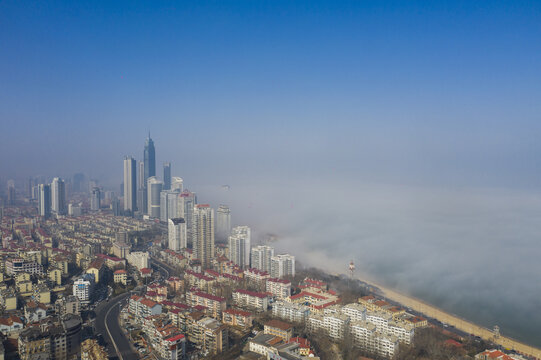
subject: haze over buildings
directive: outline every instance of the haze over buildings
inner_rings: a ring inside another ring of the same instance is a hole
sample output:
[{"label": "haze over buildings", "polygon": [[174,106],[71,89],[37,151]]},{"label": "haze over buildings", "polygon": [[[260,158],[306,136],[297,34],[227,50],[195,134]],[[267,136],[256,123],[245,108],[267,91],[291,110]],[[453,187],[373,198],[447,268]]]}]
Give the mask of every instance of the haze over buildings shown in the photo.
[{"label": "haze over buildings", "polygon": [[[539,3],[512,2],[424,4],[416,1],[386,5],[321,1],[284,4],[239,2],[218,8],[205,3],[165,5],[144,3],[87,5],[60,2],[41,7],[14,1],[0,4],[0,40],[4,46],[0,58],[0,124],[7,135],[1,142],[0,182],[11,199],[17,195],[6,186],[11,177],[18,183],[43,174],[33,185],[42,216],[50,216],[54,189],[49,185],[54,176],[72,182],[72,193],[100,187],[118,192],[123,181],[124,208],[147,214],[150,197],[157,218],[155,193],[147,194],[147,180],[156,175],[156,165],[171,161],[171,176],[182,176],[188,188],[216,209],[216,222],[220,221],[219,204],[231,206],[235,224],[251,224],[253,246],[276,234],[276,254],[292,251],[300,261],[343,273],[352,258],[361,272],[492,327],[496,315],[511,314],[498,322],[516,336],[529,336],[541,322],[538,309],[541,290],[537,274],[541,273],[539,235],[541,228],[540,106],[541,90]],[[180,199],[189,244],[193,240],[195,194],[183,192]],[[171,187],[184,192],[183,184],[172,177]],[[148,135],[145,146],[144,136],[150,128],[157,145]],[[120,164],[125,153],[135,157],[125,159],[123,172]],[[90,188],[90,179],[101,180]]]}]

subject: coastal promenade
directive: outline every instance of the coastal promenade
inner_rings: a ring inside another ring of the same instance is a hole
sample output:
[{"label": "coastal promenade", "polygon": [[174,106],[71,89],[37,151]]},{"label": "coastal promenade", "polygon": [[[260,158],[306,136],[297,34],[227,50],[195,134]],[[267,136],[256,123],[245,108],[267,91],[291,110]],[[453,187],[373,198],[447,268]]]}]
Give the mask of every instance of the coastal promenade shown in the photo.
[{"label": "coastal promenade", "polygon": [[382,292],[384,297],[401,304],[406,307],[410,308],[429,317],[434,318],[444,323],[451,325],[460,330],[493,342],[502,346],[508,349],[512,349],[520,353],[540,359],[541,359],[541,350],[505,336],[501,336],[495,337],[493,332],[490,330],[454,315],[450,314],[420,300],[400,293],[394,290],[389,289],[374,282],[361,279],[360,280],[372,286],[379,288]]}]

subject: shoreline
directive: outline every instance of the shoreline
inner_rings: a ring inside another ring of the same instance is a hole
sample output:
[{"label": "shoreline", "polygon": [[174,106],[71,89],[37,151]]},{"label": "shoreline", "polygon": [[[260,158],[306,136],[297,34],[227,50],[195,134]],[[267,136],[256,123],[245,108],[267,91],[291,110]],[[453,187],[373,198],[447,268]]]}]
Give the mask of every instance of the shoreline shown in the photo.
[{"label": "shoreline", "polygon": [[404,306],[412,309],[429,317],[436,319],[441,322],[451,325],[460,330],[473,335],[478,336],[485,340],[491,341],[507,349],[511,349],[523,354],[533,357],[536,359],[541,359],[541,349],[526,344],[514,339],[501,335],[496,338],[491,330],[455,315],[449,313],[433,305],[409,295],[406,295],[397,291],[381,285],[374,281],[365,277],[362,278],[357,275],[357,279],[369,285],[377,288],[381,291],[383,296]]}]

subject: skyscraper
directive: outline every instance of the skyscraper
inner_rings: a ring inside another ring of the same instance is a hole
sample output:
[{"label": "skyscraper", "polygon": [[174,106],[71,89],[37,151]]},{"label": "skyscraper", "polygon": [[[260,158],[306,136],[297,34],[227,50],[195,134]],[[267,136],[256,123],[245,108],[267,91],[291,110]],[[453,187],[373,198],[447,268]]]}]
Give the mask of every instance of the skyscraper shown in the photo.
[{"label": "skyscraper", "polygon": [[7,186],[7,201],[8,205],[14,205],[15,203],[16,197],[16,193],[15,184],[14,180],[9,180]]},{"label": "skyscraper", "polygon": [[38,189],[39,187],[39,194],[38,203],[40,216],[45,217],[49,217],[51,213],[51,189],[50,185],[46,184],[39,184]]},{"label": "skyscraper", "polygon": [[168,219],[176,218],[180,217],[184,218],[184,209],[182,204],[182,200],[180,196],[180,191],[176,190],[170,190],[166,191],[162,191],[160,195],[160,222],[168,222]]},{"label": "skyscraper", "polygon": [[92,211],[96,211],[100,210],[101,204],[101,193],[99,187],[95,187],[92,189],[91,198],[91,209]]},{"label": "skyscraper", "polygon": [[226,242],[231,232],[231,218],[229,206],[221,204],[217,210],[216,229],[216,242]]},{"label": "skyscraper", "polygon": [[160,197],[162,190],[163,186],[163,182],[159,180],[154,176],[148,178],[147,183],[147,190],[148,198],[147,202],[148,210],[147,214],[152,218],[160,218]]},{"label": "skyscraper", "polygon": [[146,188],[145,169],[144,165],[144,161],[139,161],[138,164],[138,186],[137,184],[138,189],[145,188]]},{"label": "skyscraper", "polygon": [[171,163],[169,162],[165,162],[163,166],[163,173],[164,173],[163,177],[164,185],[164,190],[170,190],[171,188]]},{"label": "skyscraper", "polygon": [[74,174],[73,177],[72,181],[73,185],[72,191],[75,192],[84,192],[84,184],[85,178],[84,174],[80,173],[76,173],[78,174]]},{"label": "skyscraper", "polygon": [[262,245],[252,248],[251,253],[251,267],[258,269],[262,271],[270,272],[271,268],[271,259],[274,254],[274,248],[266,245]]},{"label": "skyscraper", "polygon": [[207,204],[203,204],[199,205],[196,205],[194,209],[194,241],[193,246],[194,256],[201,261],[202,267],[204,269],[210,267],[212,258],[214,257],[214,210]]},{"label": "skyscraper", "polygon": [[124,210],[133,214],[137,209],[136,175],[136,162],[134,158],[130,156],[126,156],[124,159]]},{"label": "skyscraper", "polygon": [[250,263],[251,232],[249,226],[238,226],[233,228],[230,236],[229,237],[229,259],[242,268],[249,267]]},{"label": "skyscraper", "polygon": [[52,211],[58,214],[66,214],[66,197],[65,184],[63,180],[57,177],[52,180],[51,187],[51,207]]},{"label": "skyscraper", "polygon": [[149,135],[146,140],[144,150],[144,184],[147,184],[148,178],[156,176],[155,152],[154,142],[150,137],[150,131]]},{"label": "skyscraper", "polygon": [[193,233],[194,223],[193,217],[194,212],[194,208],[197,203],[197,198],[195,193],[185,190],[180,195],[180,202],[179,206],[183,208],[183,216],[186,222],[187,226],[187,230],[188,240],[189,244],[193,244],[194,238],[194,231]]},{"label": "skyscraper", "polygon": [[178,251],[183,248],[187,248],[187,241],[186,224],[184,218],[173,218],[168,220],[168,248],[174,251]]},{"label": "skyscraper", "polygon": [[143,213],[146,213],[147,205],[147,200],[146,183],[144,169],[144,161],[138,161],[138,172],[137,177],[138,181],[137,190],[137,210]]}]

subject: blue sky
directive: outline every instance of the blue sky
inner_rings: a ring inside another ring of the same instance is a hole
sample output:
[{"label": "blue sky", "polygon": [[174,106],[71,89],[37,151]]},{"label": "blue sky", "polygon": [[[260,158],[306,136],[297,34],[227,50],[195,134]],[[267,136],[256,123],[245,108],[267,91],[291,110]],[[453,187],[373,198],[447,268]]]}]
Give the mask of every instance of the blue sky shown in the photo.
[{"label": "blue sky", "polygon": [[125,153],[141,158],[145,134],[150,129],[156,142],[158,161],[173,160],[173,169],[183,167],[200,181],[214,174],[200,171],[201,161],[221,170],[254,167],[263,159],[286,172],[295,169],[310,177],[323,165],[346,176],[357,176],[364,169],[374,181],[448,182],[481,183],[499,178],[494,185],[531,184],[539,181],[539,152],[541,79],[541,6],[539,2],[405,1],[384,2],[290,1],[140,2],[43,2],[3,1],[0,6],[0,118],[5,134],[0,150],[12,156],[1,164],[1,172],[22,175],[52,171],[65,175],[84,169],[110,183],[117,182],[121,172],[111,176]]}]

